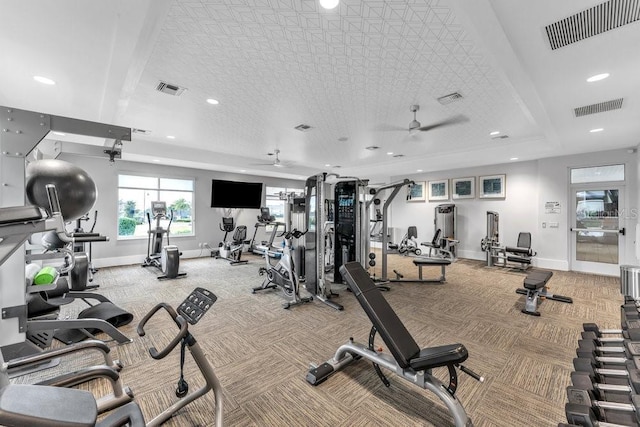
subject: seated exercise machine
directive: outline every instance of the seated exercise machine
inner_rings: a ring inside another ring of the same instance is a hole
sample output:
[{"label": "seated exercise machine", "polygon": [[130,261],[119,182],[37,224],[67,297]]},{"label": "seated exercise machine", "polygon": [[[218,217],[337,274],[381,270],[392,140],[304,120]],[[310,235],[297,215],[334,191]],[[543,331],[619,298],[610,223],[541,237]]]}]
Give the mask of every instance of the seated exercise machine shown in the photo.
[{"label": "seated exercise machine", "polygon": [[571,304],[573,303],[572,298],[559,295],[555,295],[548,290],[547,283],[554,273],[550,271],[533,271],[528,274],[523,283],[524,289],[517,289],[516,293],[521,294],[526,296],[525,301],[525,306],[521,311],[526,314],[537,316],[541,316],[537,309],[541,301],[541,300],[548,299]]},{"label": "seated exercise machine", "polygon": [[481,240],[481,250],[487,253],[487,266],[511,267],[526,271],[531,265],[532,259],[537,253],[531,249],[531,233],[527,232],[521,232],[519,233],[516,247],[502,246],[499,241],[499,213],[487,210],[487,236]]},{"label": "seated exercise machine", "polygon": [[[465,427],[473,425],[455,394],[457,387],[457,368],[481,382],[485,379],[460,364],[468,358],[468,351],[461,343],[421,349],[410,334],[363,267],[358,262],[348,262],[341,267],[341,271],[348,285],[373,324],[370,332],[368,345],[357,343],[351,339],[338,348],[333,358],[324,363],[309,370],[306,376],[306,381],[313,385],[317,385],[326,380],[333,374],[356,360],[365,359],[372,362],[377,374],[388,388],[390,383],[379,367],[387,369],[408,381],[432,392],[444,403],[452,416],[457,427]],[[431,374],[432,368],[447,366],[449,373],[449,385],[445,384]],[[379,333],[391,354],[384,353],[374,347],[375,333]]]},{"label": "seated exercise machine", "polygon": [[99,211],[95,210],[92,226],[88,233],[82,227],[82,221],[90,221],[90,217],[88,213],[76,219],[76,226],[72,234],[76,237],[90,237],[91,239],[87,241],[77,241],[73,246],[73,251],[75,254],[75,267],[70,273],[70,288],[74,290],[84,290],[90,288],[96,288],[100,286],[95,284],[89,285],[88,283],[93,282],[93,275],[99,270],[94,267],[92,260],[92,243],[109,241],[109,238],[94,232]]},{"label": "seated exercise machine", "polygon": [[[300,297],[300,286],[298,274],[292,256],[292,239],[298,239],[306,233],[294,229],[279,236],[284,238],[284,247],[282,253],[278,252],[267,251],[264,255],[266,263],[266,267],[261,267],[259,271],[260,275],[266,275],[262,285],[252,289],[252,293],[267,289],[273,289],[280,287],[288,301],[283,304],[283,308],[287,309],[294,305],[311,302],[314,297]],[[271,258],[277,259],[276,265],[272,265]]]},{"label": "seated exercise machine", "polygon": [[[247,231],[246,226],[239,226],[235,227],[235,223],[233,217],[223,217],[222,222],[219,226],[220,230],[225,232],[223,240],[219,245],[216,258],[222,258],[228,260],[231,265],[236,265],[248,263],[248,260],[242,260],[241,258],[246,237]],[[231,241],[227,241],[228,232],[232,232],[235,230]],[[212,251],[213,255],[216,251]]]},{"label": "seated exercise machine", "polygon": [[[151,201],[151,209],[155,222],[156,220],[155,228],[152,228],[152,224],[151,215],[147,211],[147,218],[149,227],[148,234],[148,248],[147,257],[143,260],[142,267],[154,266],[163,274],[157,277],[159,279],[172,279],[186,276],[187,273],[179,273],[180,253],[176,245],[170,245],[169,237],[170,231],[170,226],[173,220],[173,211],[170,212],[170,216],[167,216],[167,211],[166,202],[160,201]],[[168,219],[169,223],[165,229],[161,226],[160,221],[164,219]],[[167,245],[163,245],[164,235],[167,240]]]},{"label": "seated exercise machine", "polygon": [[401,241],[398,245],[393,244],[389,244],[389,249],[397,250],[399,254],[404,255],[414,254],[418,256],[422,254],[422,252],[418,245],[417,241],[415,240],[417,237],[417,226],[409,226],[407,232],[403,237]]},{"label": "seated exercise machine", "polygon": [[[211,307],[218,297],[204,288],[196,288],[176,309],[165,303],[160,303],[147,313],[138,325],[137,332],[140,336],[144,336],[146,323],[162,308],[166,311],[179,328],[179,332],[163,350],[159,351],[154,347],[149,348],[149,355],[155,359],[164,359],[179,343],[181,352],[180,365],[180,376],[176,390],[177,401],[146,424],[139,406],[136,402],[130,402],[118,408],[98,422],[97,417],[99,411],[94,396],[88,391],[39,385],[9,384],[0,368],[0,424],[8,426],[96,426],[105,427],[130,425],[130,427],[157,426],[168,420],[185,406],[213,390],[215,399],[215,427],[223,426],[223,398],[221,385],[198,342],[188,329],[188,324],[195,325]],[[188,348],[206,383],[196,391],[189,393],[189,387],[184,378],[185,350]],[[4,362],[0,353],[0,366]]]}]

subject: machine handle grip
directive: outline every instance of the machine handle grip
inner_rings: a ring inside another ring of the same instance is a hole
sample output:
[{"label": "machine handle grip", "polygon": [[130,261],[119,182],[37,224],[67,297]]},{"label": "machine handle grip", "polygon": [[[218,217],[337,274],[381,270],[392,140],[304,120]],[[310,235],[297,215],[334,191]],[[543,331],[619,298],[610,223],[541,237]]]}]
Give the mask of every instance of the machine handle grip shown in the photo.
[{"label": "machine handle grip", "polygon": [[481,376],[468,368],[460,364],[456,366],[463,372],[480,382],[483,383],[485,379],[483,376]]},{"label": "machine handle grip", "polygon": [[164,309],[171,317],[180,329],[179,333],[171,341],[163,350],[159,351],[154,347],[149,348],[149,352],[152,358],[157,359],[162,359],[172,351],[175,347],[188,333],[188,324],[184,318],[176,313],[176,311],[172,307],[165,303],[158,303],[152,310],[148,312],[140,322],[137,328],[137,332],[140,337],[145,335],[144,327],[150,318],[161,309]]},{"label": "machine handle grip", "polygon": [[76,233],[73,235],[75,243],[76,242],[100,242],[109,241],[109,237],[105,236],[98,235],[94,236],[85,236],[81,234]]}]

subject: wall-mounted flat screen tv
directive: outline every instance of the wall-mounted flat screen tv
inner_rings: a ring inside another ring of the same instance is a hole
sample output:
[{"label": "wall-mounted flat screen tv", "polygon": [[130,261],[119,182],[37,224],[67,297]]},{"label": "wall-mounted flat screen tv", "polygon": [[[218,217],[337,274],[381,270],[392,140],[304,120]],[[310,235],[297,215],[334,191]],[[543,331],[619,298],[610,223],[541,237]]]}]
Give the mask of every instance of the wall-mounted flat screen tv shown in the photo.
[{"label": "wall-mounted flat screen tv", "polygon": [[239,208],[260,209],[262,202],[262,183],[219,180],[212,179],[211,202],[211,208]]}]

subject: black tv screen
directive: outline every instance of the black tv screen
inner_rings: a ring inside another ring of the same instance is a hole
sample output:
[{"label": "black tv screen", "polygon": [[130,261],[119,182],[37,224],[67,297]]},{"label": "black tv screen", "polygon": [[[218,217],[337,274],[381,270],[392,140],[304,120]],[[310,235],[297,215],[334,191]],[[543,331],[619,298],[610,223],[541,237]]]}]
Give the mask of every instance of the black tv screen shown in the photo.
[{"label": "black tv screen", "polygon": [[262,183],[248,182],[243,182],[220,180],[212,179],[211,204],[211,208],[239,208],[260,209],[262,202]]}]

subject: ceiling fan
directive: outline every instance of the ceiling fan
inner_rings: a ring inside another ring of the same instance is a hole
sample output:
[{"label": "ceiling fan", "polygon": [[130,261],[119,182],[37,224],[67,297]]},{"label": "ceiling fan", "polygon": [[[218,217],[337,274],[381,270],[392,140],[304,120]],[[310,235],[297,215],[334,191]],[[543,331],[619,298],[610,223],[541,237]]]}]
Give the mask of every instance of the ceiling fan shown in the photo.
[{"label": "ceiling fan", "polygon": [[274,149],[273,153],[268,153],[269,156],[274,156],[275,154],[275,158],[273,162],[267,163],[255,163],[251,165],[269,166],[268,165],[276,167],[286,167],[289,165],[286,165],[280,161],[279,157],[279,153],[282,152],[278,149]]},{"label": "ceiling fan", "polygon": [[380,130],[396,130],[409,131],[409,135],[413,136],[421,132],[433,130],[442,127],[465,122],[469,120],[465,116],[459,115],[446,119],[442,121],[423,126],[421,124],[416,117],[417,112],[420,108],[420,106],[416,104],[410,106],[410,111],[413,112],[414,116],[413,120],[409,124],[408,128],[395,126],[391,127],[387,127]]}]

